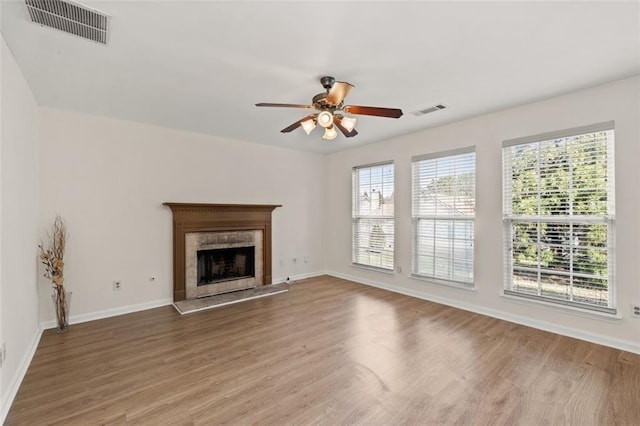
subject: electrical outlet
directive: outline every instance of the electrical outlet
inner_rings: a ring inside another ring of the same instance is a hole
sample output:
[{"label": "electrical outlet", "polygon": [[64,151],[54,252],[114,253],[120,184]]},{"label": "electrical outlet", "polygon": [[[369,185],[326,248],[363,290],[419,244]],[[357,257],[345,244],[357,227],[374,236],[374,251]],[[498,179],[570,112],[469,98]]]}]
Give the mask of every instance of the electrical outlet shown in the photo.
[{"label": "electrical outlet", "polygon": [[304,256],[304,263],[307,264],[308,262],[308,256]]},{"label": "electrical outlet", "polygon": [[117,291],[121,290],[121,282],[119,281],[114,281],[113,284],[113,291]]},{"label": "electrical outlet", "polygon": [[640,318],[640,305],[634,304],[632,304],[631,307],[631,313],[633,317]]}]

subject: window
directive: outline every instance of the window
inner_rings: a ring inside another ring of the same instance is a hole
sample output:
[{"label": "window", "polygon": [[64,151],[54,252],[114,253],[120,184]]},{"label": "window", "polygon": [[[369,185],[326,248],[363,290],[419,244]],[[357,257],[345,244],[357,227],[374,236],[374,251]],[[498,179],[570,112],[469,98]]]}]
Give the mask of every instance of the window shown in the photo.
[{"label": "window", "polygon": [[353,199],[352,208],[352,262],[355,264],[391,270],[394,268],[394,163],[383,163],[374,165],[355,167],[352,174],[352,195]]},{"label": "window", "polygon": [[475,199],[475,147],[460,150],[416,157],[412,157],[412,193],[413,205],[412,214],[414,238],[412,274],[418,277],[426,277],[469,285],[473,283]]},{"label": "window", "polygon": [[612,313],[616,312],[613,294],[614,277],[613,235],[614,231],[614,138],[613,122],[503,142],[503,194],[505,253],[505,294]]}]

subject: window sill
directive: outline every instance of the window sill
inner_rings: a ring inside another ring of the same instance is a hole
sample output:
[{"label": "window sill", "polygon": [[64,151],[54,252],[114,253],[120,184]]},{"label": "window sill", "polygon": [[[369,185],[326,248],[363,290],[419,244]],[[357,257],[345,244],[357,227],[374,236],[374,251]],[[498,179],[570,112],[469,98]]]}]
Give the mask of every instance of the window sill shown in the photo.
[{"label": "window sill", "polygon": [[473,292],[477,292],[477,288],[476,288],[474,283],[468,284],[459,283],[459,282],[443,280],[435,278],[428,277],[416,274],[412,274],[408,276],[412,279],[444,286]]},{"label": "window sill", "polygon": [[502,290],[501,296],[511,301],[530,306],[542,307],[546,309],[550,309],[582,317],[592,318],[609,321],[620,321],[623,317],[619,313],[613,314],[591,310],[586,308],[582,308],[554,303],[541,300],[536,300],[509,294],[505,294]]},{"label": "window sill", "polygon": [[379,272],[390,275],[394,275],[395,273],[393,269],[388,269],[372,266],[355,263],[352,263],[351,266],[360,269],[371,271]]}]

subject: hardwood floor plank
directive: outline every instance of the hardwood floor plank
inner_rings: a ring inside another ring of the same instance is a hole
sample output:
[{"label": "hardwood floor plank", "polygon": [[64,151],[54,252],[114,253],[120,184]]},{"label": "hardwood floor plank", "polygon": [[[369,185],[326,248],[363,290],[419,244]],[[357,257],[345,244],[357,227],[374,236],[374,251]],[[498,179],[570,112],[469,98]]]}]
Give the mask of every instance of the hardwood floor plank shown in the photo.
[{"label": "hardwood floor plank", "polygon": [[289,292],[180,317],[170,306],[72,326],[68,334],[58,335],[51,330],[45,332],[6,420],[6,425],[75,424],[153,425],[268,424],[368,424],[555,425],[640,425],[640,356],[327,276],[306,280],[292,285]]}]

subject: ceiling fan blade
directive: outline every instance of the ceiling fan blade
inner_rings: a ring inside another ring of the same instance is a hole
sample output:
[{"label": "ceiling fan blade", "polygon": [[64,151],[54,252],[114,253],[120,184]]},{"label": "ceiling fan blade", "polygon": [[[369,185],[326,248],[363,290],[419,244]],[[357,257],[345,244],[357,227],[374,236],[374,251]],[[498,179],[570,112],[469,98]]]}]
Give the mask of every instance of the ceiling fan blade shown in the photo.
[{"label": "ceiling fan blade", "polygon": [[307,120],[312,119],[318,114],[313,114],[308,116],[307,116],[299,120],[287,127],[281,130],[282,133],[287,133],[297,129],[297,128],[301,126],[301,123]]},{"label": "ceiling fan blade", "polygon": [[366,106],[351,105],[341,108],[346,112],[353,114],[366,115],[383,117],[392,118],[400,118],[403,114],[402,109],[390,108],[376,107]]},{"label": "ceiling fan blade", "polygon": [[310,105],[296,104],[272,103],[256,103],[255,106],[260,107],[280,107],[297,108],[301,108],[310,109],[314,107]]},{"label": "ceiling fan blade", "polygon": [[337,116],[334,116],[334,125],[342,132],[344,136],[348,138],[351,137],[355,136],[359,133],[355,130],[355,128],[351,131],[350,131],[343,126],[341,122],[342,118]]},{"label": "ceiling fan blade", "polygon": [[332,105],[340,105],[353,88],[354,87],[352,84],[345,82],[335,82],[329,91],[326,98],[326,102]]}]

